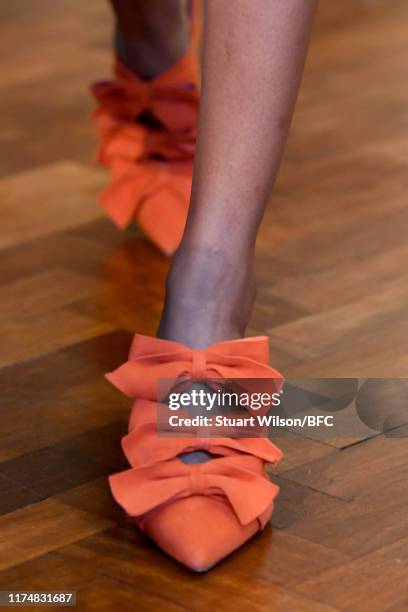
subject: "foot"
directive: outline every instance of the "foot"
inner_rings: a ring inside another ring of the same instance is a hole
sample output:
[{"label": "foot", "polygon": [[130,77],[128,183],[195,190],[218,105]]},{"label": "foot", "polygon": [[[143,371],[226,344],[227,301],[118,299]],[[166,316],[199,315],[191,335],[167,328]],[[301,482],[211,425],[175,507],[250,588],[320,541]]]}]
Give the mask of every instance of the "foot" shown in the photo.
[{"label": "foot", "polygon": [[250,317],[255,296],[255,281],[252,266],[252,255],[242,255],[231,258],[219,247],[201,249],[197,246],[193,249],[185,249],[181,247],[175,256],[167,282],[165,303],[158,332],[160,338],[175,341],[196,349],[204,348],[214,343],[243,337]]},{"label": "foot", "polygon": [[116,54],[120,62],[141,78],[149,81],[178,62],[188,49],[190,38],[190,25],[188,9],[188,2],[184,0],[160,0],[160,4],[156,1],[136,3],[134,11],[137,15],[131,20],[124,18],[118,20],[115,33],[115,44]]}]

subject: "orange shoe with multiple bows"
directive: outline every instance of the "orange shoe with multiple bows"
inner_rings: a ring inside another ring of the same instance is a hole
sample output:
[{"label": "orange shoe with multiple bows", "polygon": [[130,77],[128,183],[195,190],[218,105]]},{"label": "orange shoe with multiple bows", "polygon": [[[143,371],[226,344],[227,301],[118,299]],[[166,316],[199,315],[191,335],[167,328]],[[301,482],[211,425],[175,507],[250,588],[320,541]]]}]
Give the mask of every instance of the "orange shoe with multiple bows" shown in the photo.
[{"label": "orange shoe with multiple bows", "polygon": [[[265,470],[268,465],[276,466],[282,457],[281,451],[267,438],[208,438],[160,437],[157,432],[157,380],[162,379],[176,379],[177,383],[213,378],[253,378],[274,379],[278,391],[283,385],[283,377],[268,365],[268,340],[265,336],[217,343],[204,350],[192,350],[178,343],[137,335],[133,340],[128,362],[106,376],[110,382],[135,401],[130,417],[128,433],[122,440],[122,447],[131,468],[110,476],[109,483],[114,498],[132,520],[169,555],[194,571],[206,571],[238,548],[268,523],[279,488],[269,480]],[[182,458],[195,451],[205,451],[206,461],[189,463]]]},{"label": "orange shoe with multiple bows", "polygon": [[198,14],[198,0],[192,2],[191,41],[188,51],[178,63],[151,80],[143,80],[116,61],[114,67],[114,80],[94,83],[92,92],[99,105],[93,115],[100,134],[100,144],[97,154],[97,161],[111,170],[111,183],[101,195],[101,202],[114,223],[120,228],[124,228],[134,220],[151,240],[167,255],[173,254],[181,239],[188,211],[196,140],[196,131],[199,103],[199,71],[198,50],[201,19]]}]

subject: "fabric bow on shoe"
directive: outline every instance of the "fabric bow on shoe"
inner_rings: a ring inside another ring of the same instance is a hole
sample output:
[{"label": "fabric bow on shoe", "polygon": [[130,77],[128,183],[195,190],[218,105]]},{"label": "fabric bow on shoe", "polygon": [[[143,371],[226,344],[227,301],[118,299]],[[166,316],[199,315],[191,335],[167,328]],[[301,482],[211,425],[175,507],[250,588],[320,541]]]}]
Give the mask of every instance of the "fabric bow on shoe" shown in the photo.
[{"label": "fabric bow on shoe", "polygon": [[138,162],[145,162],[149,160],[153,163],[161,159],[169,162],[176,161],[190,161],[189,171],[191,175],[195,146],[195,137],[190,134],[175,134],[167,131],[151,130],[140,124],[114,120],[111,115],[104,113],[98,113],[94,116],[101,135],[101,142],[97,154],[97,160],[100,164],[111,167],[118,160],[134,164]]},{"label": "fabric bow on shoe", "polygon": [[268,480],[263,474],[262,461],[254,457],[240,457],[236,456],[214,459],[198,465],[187,465],[177,459],[141,469],[132,469],[110,476],[109,480],[112,493],[115,499],[131,517],[138,518],[166,503],[194,495],[203,495],[209,497],[223,496],[230,504],[241,525],[246,525],[256,520],[262,521],[262,514],[270,508],[280,488]]},{"label": "fabric bow on shoe", "polygon": [[158,162],[150,162],[135,164],[125,159],[118,158],[112,165],[112,182],[103,193],[101,197],[101,202],[118,227],[124,228],[133,220],[137,220],[141,226],[151,224],[151,231],[158,233],[163,229],[162,244],[164,251],[171,250],[174,243],[178,244],[184,228],[191,186],[191,175],[187,167],[180,164],[173,166]]},{"label": "fabric bow on shoe", "polygon": [[145,336],[135,335],[130,354],[129,361],[124,364],[114,371],[106,375],[107,379],[129,397],[135,398],[139,397],[154,400],[157,396],[157,383],[158,379],[183,380],[197,380],[221,378],[234,379],[240,378],[249,379],[255,378],[274,379],[276,390],[281,388],[283,381],[282,375],[268,365],[268,337],[249,338],[238,340],[216,343],[203,350],[194,350],[177,343]]},{"label": "fabric bow on shoe", "polygon": [[238,438],[220,437],[212,437],[204,439],[200,437],[189,438],[178,435],[167,437],[158,435],[157,404],[146,400],[137,400],[132,410],[129,423],[129,433],[122,438],[121,446],[130,465],[136,468],[143,468],[154,464],[173,459],[182,454],[192,452],[196,450],[203,450],[215,456],[226,456],[240,453],[254,456],[276,468],[283,455],[279,448],[274,445],[270,440],[264,437],[255,438],[243,437]]},{"label": "fabric bow on shoe", "polygon": [[124,66],[117,61],[114,70],[116,78],[114,80],[95,83],[92,88],[93,95],[99,103],[99,110],[103,110],[118,118],[134,121],[144,112],[148,111],[169,130],[178,132],[195,131],[199,104],[199,93],[194,81],[198,80],[196,74],[192,79],[191,66],[179,66],[176,78],[178,82],[174,83],[172,75],[167,72],[150,81],[144,81],[136,76]]}]

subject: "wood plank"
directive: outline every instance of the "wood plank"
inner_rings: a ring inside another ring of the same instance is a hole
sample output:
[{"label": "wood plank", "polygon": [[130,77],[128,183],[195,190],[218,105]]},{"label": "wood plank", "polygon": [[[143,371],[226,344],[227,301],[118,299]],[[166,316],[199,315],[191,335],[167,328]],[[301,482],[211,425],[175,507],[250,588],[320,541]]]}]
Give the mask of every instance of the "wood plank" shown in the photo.
[{"label": "wood plank", "polygon": [[1,249],[72,227],[100,218],[104,214],[96,202],[98,192],[103,186],[103,174],[98,170],[93,170],[70,161],[62,161],[37,169],[28,171],[3,179],[0,183],[0,211],[3,221],[0,245]]},{"label": "wood plank", "polygon": [[[131,585],[143,585],[144,592],[157,594],[157,581],[160,580],[161,589],[172,602],[189,607],[194,601],[194,609],[201,612],[212,606],[220,610],[237,610],[263,611],[272,609],[282,612],[288,612],[295,609],[304,612],[315,610],[321,612],[331,610],[330,606],[326,606],[299,596],[261,579],[256,578],[256,569],[262,562],[260,558],[255,559],[255,566],[237,574],[232,570],[233,556],[220,566],[216,572],[194,576],[159,552],[134,529],[128,530],[123,529],[114,529],[60,549],[59,553],[70,560],[85,564],[118,581]],[[200,597],[196,597],[199,580]],[[220,596],[227,591],[228,597]],[[252,580],[247,580],[250,571]]]},{"label": "wood plank", "polygon": [[96,337],[114,329],[114,325],[110,323],[97,321],[89,317],[63,309],[51,312],[45,318],[27,317],[22,321],[13,321],[8,327],[4,329],[0,354],[0,367],[8,366],[29,359],[37,357],[47,352],[52,352],[75,343]]},{"label": "wood plank", "polygon": [[87,585],[95,579],[95,575],[92,569],[84,565],[78,565],[58,555],[53,552],[49,552],[12,566],[0,572],[0,585],[3,590],[36,590],[40,591],[55,590],[75,590],[83,584]]},{"label": "wood plank", "polygon": [[[271,524],[281,529],[286,529],[299,523],[302,525],[310,518],[319,517],[310,522],[317,526],[317,531],[320,535],[321,528],[320,525],[320,515],[323,514],[323,521],[326,516],[332,517],[341,515],[342,511],[346,511],[350,504],[344,500],[322,493],[275,475],[271,474],[272,481],[280,487],[280,491],[275,503],[275,508],[271,520]],[[307,538],[304,530],[299,530],[299,534],[303,537]],[[298,533],[295,529],[293,533]]]},{"label": "wood plank", "polygon": [[407,340],[404,322],[405,305],[408,300],[408,284],[399,281],[385,287],[384,291],[340,307],[299,319],[288,324],[271,329],[271,335],[283,341],[287,340],[306,349],[310,344],[318,358],[311,363],[304,362],[290,368],[289,376],[298,378],[316,375],[323,377],[403,377],[407,370],[406,346]]},{"label": "wood plank", "polygon": [[364,612],[382,612],[405,602],[408,585],[408,562],[407,558],[408,540],[403,539],[374,553],[362,557],[340,567],[330,570],[318,577],[297,585],[295,589],[302,594],[311,595],[322,602],[329,601],[336,609]]},{"label": "wood plank", "polygon": [[330,568],[341,567],[351,559],[348,555],[330,549],[284,531],[274,529],[272,534],[268,529],[259,540],[257,547],[248,546],[243,549],[239,561],[232,558],[225,571],[234,577],[243,576],[243,568],[251,568],[251,575],[253,579],[260,579],[267,583],[279,585],[291,590],[292,586],[309,580],[308,576],[313,579]]},{"label": "wood plank", "polygon": [[51,446],[45,447],[0,463],[0,474],[40,495],[45,498],[80,484],[112,472],[112,467],[109,463],[105,464],[93,458],[91,452],[86,450],[83,443],[76,441],[69,440],[60,442]]},{"label": "wood plank", "polygon": [[0,569],[4,569],[23,562],[56,549],[64,545],[102,530],[110,526],[110,522],[79,510],[74,509],[54,500],[50,499],[39,502],[9,514],[0,517],[0,528],[2,535],[2,539],[0,543]]},{"label": "wood plank", "polygon": [[340,452],[321,458],[297,469],[285,472],[285,478],[312,488],[330,495],[350,500],[364,492],[368,492],[386,484],[395,484],[404,479],[408,470],[408,445],[405,438],[393,439],[380,436],[344,450]]},{"label": "wood plank", "polygon": [[0,474],[0,515],[11,513],[20,508],[41,500],[41,496],[28,488],[21,485]]},{"label": "wood plank", "polygon": [[122,510],[114,500],[110,492],[108,481],[106,477],[96,479],[58,493],[53,498],[69,506],[72,506],[88,513],[94,513],[103,518],[114,521],[118,525],[125,525],[128,520]]},{"label": "wood plank", "polygon": [[283,458],[273,473],[281,474],[299,467],[310,462],[332,454],[335,451],[329,446],[317,440],[313,440],[295,435],[286,432],[272,441],[280,448],[283,453]]},{"label": "wood plank", "polygon": [[[106,394],[106,402],[117,402],[112,405],[112,410],[129,407],[129,400],[110,385],[103,381],[103,374],[112,370],[126,360],[131,342],[132,334],[124,331],[116,330],[115,331],[73,344],[29,361],[16,364],[8,368],[0,368],[0,387],[2,394],[2,408],[12,410],[21,403],[48,401],[57,395],[66,396],[73,399],[85,407],[94,409],[95,403],[103,400],[102,384]],[[79,387],[88,392],[94,384],[95,395],[86,395],[80,392],[76,394],[74,388]],[[16,381],[20,382],[17,387]]]},{"label": "wood plank", "polygon": [[95,578],[89,585],[84,585],[77,591],[77,604],[81,610],[90,611],[110,612],[113,608],[127,610],[136,609],[141,612],[149,612],[152,610],[165,610],[171,612],[189,609],[184,606],[177,605],[167,599],[165,593],[147,593],[143,590],[142,586],[126,584],[122,582],[118,582],[106,576]]},{"label": "wood plank", "polygon": [[347,504],[339,504],[337,508],[332,506],[329,510],[323,512],[316,516],[305,517],[290,526],[289,532],[353,556],[365,555],[400,540],[408,537],[408,525],[406,519],[406,508],[408,500],[408,487],[406,479],[388,484],[379,485],[367,493],[365,489],[353,501]]},{"label": "wood plank", "polygon": [[[87,405],[85,401],[75,401],[75,394],[68,392],[66,398],[64,394],[41,401],[24,402],[11,410],[4,407],[0,408],[0,417],[2,423],[0,453],[0,462],[28,454],[39,449],[51,446],[59,442],[75,439],[82,434],[95,430],[100,431],[104,426],[108,426],[117,421],[122,415],[124,424],[129,412],[128,407],[120,407],[126,403],[116,402],[110,405],[105,402],[110,393],[106,392],[104,402],[98,402],[96,397],[89,396],[91,400]],[[86,387],[75,390],[78,394],[87,391]],[[89,385],[88,389],[91,393],[97,387]],[[107,381],[101,381],[101,386],[107,386]]]},{"label": "wood plank", "polygon": [[19,321],[36,317],[44,317],[55,311],[71,304],[102,293],[105,289],[105,284],[95,279],[90,279],[73,271],[57,268],[50,271],[48,270],[8,283],[0,288],[0,322]]}]

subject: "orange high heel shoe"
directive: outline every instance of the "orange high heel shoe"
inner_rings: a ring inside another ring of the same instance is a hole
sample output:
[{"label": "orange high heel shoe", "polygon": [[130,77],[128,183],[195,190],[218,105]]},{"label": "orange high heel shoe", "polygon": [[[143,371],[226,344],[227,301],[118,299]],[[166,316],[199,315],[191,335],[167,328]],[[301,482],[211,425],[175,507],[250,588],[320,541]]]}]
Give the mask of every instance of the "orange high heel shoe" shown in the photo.
[{"label": "orange high heel shoe", "polygon": [[[136,334],[133,341],[128,362],[106,376],[109,381],[130,397],[137,398],[131,412],[128,434],[122,439],[122,447],[131,467],[123,472],[110,476],[109,481],[113,497],[143,532],[156,542],[159,547],[172,557],[194,571],[206,571],[242,545],[267,524],[273,511],[274,499],[280,489],[268,479],[266,465],[276,466],[282,457],[281,451],[266,438],[166,438],[157,436],[157,380],[170,378],[184,381],[208,378],[267,378],[276,380],[276,389],[281,390],[283,377],[268,365],[268,340],[265,336],[217,343],[204,350],[192,350],[180,344]],[[205,451],[205,461],[191,463],[184,460],[193,451]]]},{"label": "orange high heel shoe", "polygon": [[[150,81],[143,80],[115,60],[113,81],[95,83],[92,87],[92,92],[99,105],[93,115],[99,131],[101,140],[97,155],[97,162],[111,169],[111,182],[99,199],[113,221],[120,228],[125,228],[131,221],[135,221],[150,239],[168,256],[172,255],[180,242],[188,212],[196,139],[196,130],[199,102],[199,85],[200,77],[198,51],[201,26],[198,0],[192,0],[191,37],[189,49],[179,62]],[[151,120],[146,122],[146,112]]]}]

